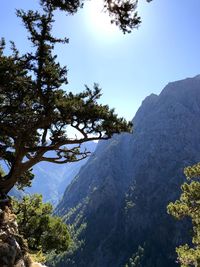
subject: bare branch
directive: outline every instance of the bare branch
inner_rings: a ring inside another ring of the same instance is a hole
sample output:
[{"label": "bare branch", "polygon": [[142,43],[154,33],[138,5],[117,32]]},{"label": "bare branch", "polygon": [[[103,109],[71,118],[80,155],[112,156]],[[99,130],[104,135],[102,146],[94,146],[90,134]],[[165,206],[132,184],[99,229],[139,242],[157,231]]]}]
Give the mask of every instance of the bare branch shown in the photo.
[{"label": "bare branch", "polygon": [[41,142],[43,146],[46,142],[47,134],[48,130],[49,129],[45,128],[43,133]]},{"label": "bare branch", "polygon": [[87,154],[83,154],[82,153],[81,158],[77,158],[72,160],[66,159],[59,161],[54,158],[52,158],[42,157],[42,161],[45,161],[58,164],[62,164],[72,162],[76,162],[80,161],[84,159],[88,156],[89,152]]}]

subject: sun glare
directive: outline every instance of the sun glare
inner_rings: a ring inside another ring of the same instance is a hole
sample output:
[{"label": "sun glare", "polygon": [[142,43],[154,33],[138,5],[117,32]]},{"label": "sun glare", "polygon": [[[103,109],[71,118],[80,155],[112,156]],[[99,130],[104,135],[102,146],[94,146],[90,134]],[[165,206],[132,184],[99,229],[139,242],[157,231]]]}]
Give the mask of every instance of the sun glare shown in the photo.
[{"label": "sun glare", "polygon": [[104,36],[108,38],[112,38],[118,34],[119,34],[119,30],[118,27],[110,22],[111,19],[108,14],[103,11],[103,1],[101,0],[92,0],[87,2],[87,8],[86,6],[87,14],[87,22],[92,30],[93,31],[94,31],[96,35],[100,37]]}]

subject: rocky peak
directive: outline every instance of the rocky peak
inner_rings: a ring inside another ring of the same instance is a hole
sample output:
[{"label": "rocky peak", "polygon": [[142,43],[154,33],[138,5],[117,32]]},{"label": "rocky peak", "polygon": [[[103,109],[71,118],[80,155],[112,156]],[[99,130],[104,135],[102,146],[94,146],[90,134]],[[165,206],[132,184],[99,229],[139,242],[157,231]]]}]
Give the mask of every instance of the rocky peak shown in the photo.
[{"label": "rocky peak", "polygon": [[76,226],[82,223],[87,226],[82,233],[81,237],[85,242],[85,246],[75,255],[76,265],[66,265],[61,263],[56,266],[105,267],[122,267],[132,255],[136,255],[139,246],[144,247],[144,256],[139,266],[146,267],[177,267],[176,260],[175,247],[185,241],[181,238],[186,236],[187,230],[182,234],[183,227],[171,218],[166,211],[167,204],[179,197],[179,190],[184,178],[183,171],[184,167],[200,161],[200,126],[199,122],[200,110],[200,78],[188,78],[183,80],[169,83],[158,96],[153,94],[146,98],[133,119],[134,129],[133,135],[124,134],[113,138],[104,144],[100,144],[94,155],[87,163],[67,189],[63,199],[57,209],[58,213]]}]

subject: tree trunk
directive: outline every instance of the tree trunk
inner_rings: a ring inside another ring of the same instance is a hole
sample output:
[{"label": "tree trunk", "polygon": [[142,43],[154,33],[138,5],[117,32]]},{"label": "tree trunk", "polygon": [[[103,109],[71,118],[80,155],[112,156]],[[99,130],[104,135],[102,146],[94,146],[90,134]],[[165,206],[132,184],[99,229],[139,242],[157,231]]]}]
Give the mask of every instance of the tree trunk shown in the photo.
[{"label": "tree trunk", "polygon": [[0,180],[0,193],[4,195],[4,194],[7,195],[8,193],[14,186],[18,180],[20,176],[20,172],[16,172],[12,174],[9,174],[4,177]]}]

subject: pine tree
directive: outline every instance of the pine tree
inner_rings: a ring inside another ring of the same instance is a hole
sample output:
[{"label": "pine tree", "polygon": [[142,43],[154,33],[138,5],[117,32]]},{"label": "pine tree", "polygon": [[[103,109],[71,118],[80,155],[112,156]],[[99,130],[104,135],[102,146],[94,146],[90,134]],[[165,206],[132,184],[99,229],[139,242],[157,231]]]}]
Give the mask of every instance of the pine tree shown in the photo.
[{"label": "pine tree", "polygon": [[196,267],[200,266],[200,178],[200,162],[198,164],[185,168],[184,172],[186,176],[187,180],[181,187],[182,193],[179,200],[177,200],[173,203],[170,203],[167,208],[168,208],[168,213],[172,215],[177,219],[180,220],[184,218],[189,218],[191,221],[193,226],[192,247],[187,244],[180,246],[176,249],[178,256],[178,260],[181,264],[182,267],[187,267],[194,266]]},{"label": "pine tree", "polygon": [[12,199],[13,212],[17,215],[17,221],[19,229],[19,233],[27,240],[29,249],[35,253],[41,251],[44,253],[48,253],[53,250],[58,253],[59,252],[66,251],[70,245],[71,241],[67,226],[60,217],[52,216],[53,208],[51,204],[42,202],[42,195],[35,194],[31,196],[24,196],[22,200],[19,201],[15,199]]},{"label": "pine tree", "polygon": [[[45,161],[60,164],[77,161],[85,158],[89,152],[80,150],[80,145],[85,142],[94,140],[109,139],[114,133],[130,132],[132,125],[116,115],[113,109],[109,109],[107,105],[97,104],[102,92],[96,83],[93,89],[86,87],[85,91],[78,94],[67,92],[63,89],[63,85],[67,84],[67,68],[60,65],[54,52],[54,46],[58,43],[67,43],[68,39],[55,38],[52,34],[52,29],[54,21],[54,10],[59,9],[73,15],[83,5],[85,1],[75,0],[40,0],[41,12],[30,10],[26,12],[22,10],[17,10],[17,16],[21,18],[28,32],[33,49],[25,54],[20,53],[13,42],[11,44],[12,53],[9,55],[5,54],[6,41],[2,38],[0,44],[0,160],[4,160],[9,167],[9,171],[4,175],[0,172],[0,191],[1,197],[6,194],[16,185],[20,188],[26,186],[30,186],[33,176],[31,172],[33,166],[41,161]],[[139,25],[141,20],[136,11],[138,1],[105,0],[105,11],[109,12],[112,22],[117,24],[124,33],[128,32]],[[75,129],[78,134],[72,138],[69,135],[69,128]],[[52,155],[51,151],[55,152],[56,157]]]},{"label": "pine tree", "polygon": [[[117,25],[123,32],[124,33],[130,33],[132,29],[136,28],[140,25],[141,21],[141,19],[137,12],[137,10],[138,0],[104,0],[104,12],[107,12],[111,18],[111,23],[113,23]],[[57,8],[68,13],[72,14],[76,13],[79,8],[83,7],[85,0],[41,0],[41,3],[44,5],[52,6],[53,8]],[[146,2],[150,2],[153,0],[146,0]]]}]

